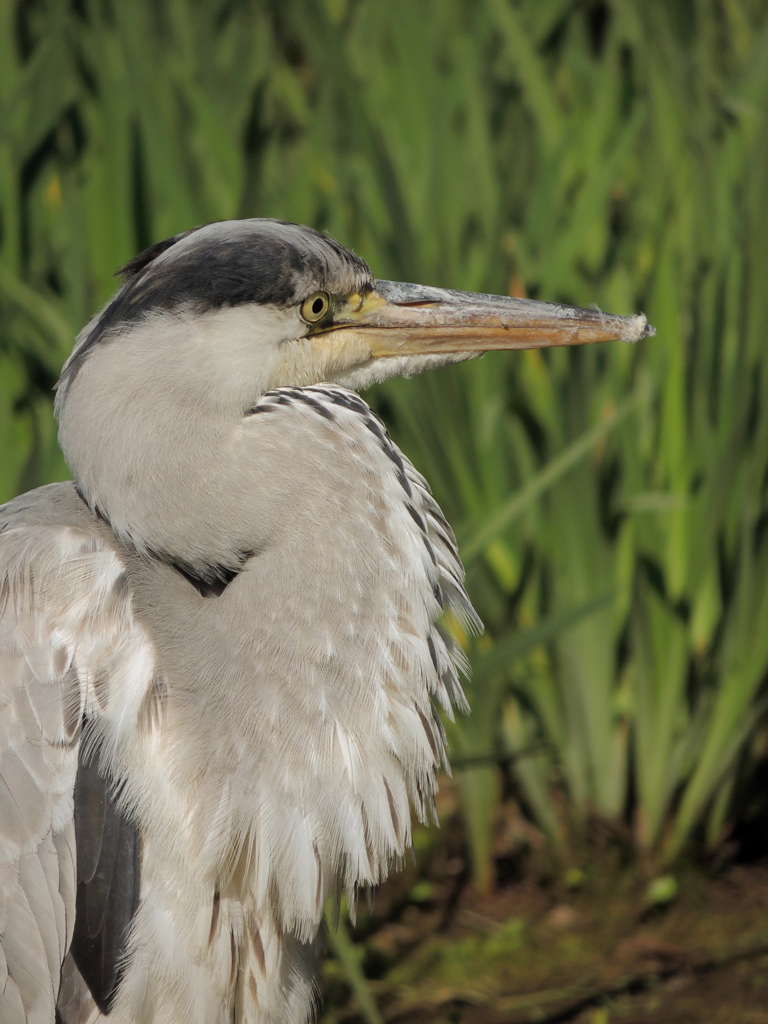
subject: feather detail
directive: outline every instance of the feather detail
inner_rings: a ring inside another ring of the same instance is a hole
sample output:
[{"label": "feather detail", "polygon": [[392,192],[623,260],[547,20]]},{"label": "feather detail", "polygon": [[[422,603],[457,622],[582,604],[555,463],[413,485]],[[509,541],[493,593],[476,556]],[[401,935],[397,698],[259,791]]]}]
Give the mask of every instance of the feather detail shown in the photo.
[{"label": "feather detail", "polygon": [[[358,889],[381,881],[411,845],[411,810],[423,821],[434,816],[437,768],[447,765],[445,734],[436,709],[467,708],[458,677],[465,664],[461,650],[439,621],[447,608],[470,630],[480,626],[466,594],[455,541],[423,478],[394,445],[381,422],[358,396],[334,384],[267,391],[230,438],[228,473],[240,474],[231,501],[249,501],[238,549],[252,552],[216,586],[201,585],[185,567],[123,545],[65,484],[46,489],[6,509],[0,600],[14,625],[4,635],[1,717],[0,776],[25,810],[0,794],[0,893],[24,927],[5,928],[1,943],[14,988],[5,1000],[44,1000],[51,1009],[58,991],[57,970],[65,959],[58,1006],[63,1024],[94,1024],[108,1007],[110,1024],[182,1020],[191,1024],[304,1024],[316,1001],[313,966],[326,902],[346,894],[353,915]],[[81,888],[75,917],[73,797],[78,750],[98,788],[78,788],[77,859]],[[2,863],[19,865],[32,856],[20,883],[3,888]],[[142,836],[140,895],[129,844],[134,834]],[[95,973],[83,963],[99,949]]]}]

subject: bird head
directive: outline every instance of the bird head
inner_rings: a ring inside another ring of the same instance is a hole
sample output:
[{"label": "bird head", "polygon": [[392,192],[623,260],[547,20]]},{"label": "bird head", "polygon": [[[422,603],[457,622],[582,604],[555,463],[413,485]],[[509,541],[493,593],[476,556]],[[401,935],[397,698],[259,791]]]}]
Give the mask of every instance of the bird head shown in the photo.
[{"label": "bird head", "polygon": [[135,340],[150,331],[157,340],[158,357],[178,371],[187,368],[190,386],[199,368],[207,385],[221,396],[237,394],[247,406],[269,387],[333,382],[357,388],[394,376],[408,376],[432,367],[469,358],[490,350],[575,345],[617,339],[633,342],[654,332],[642,315],[626,318],[586,309],[517,298],[477,294],[375,279],[365,262],[350,250],[312,229],[276,220],[255,219],[208,224],[153,246],[124,266],[124,286],[81,334],[61,377],[59,406],[82,366],[97,350],[115,357],[114,346],[141,348]]},{"label": "bird head", "polygon": [[633,341],[653,333],[642,314],[628,319],[562,305],[376,280],[364,261],[339,243],[309,228],[280,221],[255,219],[208,224],[155,245],[125,265],[120,291],[82,331],[60,377],[57,400],[60,444],[87,503],[107,516],[118,533],[138,547],[169,552],[188,549],[192,532],[202,539],[199,563],[235,564],[237,551],[202,550],[219,521],[224,500],[232,504],[242,461],[228,464],[249,412],[267,390],[284,385],[304,386],[327,381],[353,388],[477,356],[489,350],[572,345],[615,339]]}]

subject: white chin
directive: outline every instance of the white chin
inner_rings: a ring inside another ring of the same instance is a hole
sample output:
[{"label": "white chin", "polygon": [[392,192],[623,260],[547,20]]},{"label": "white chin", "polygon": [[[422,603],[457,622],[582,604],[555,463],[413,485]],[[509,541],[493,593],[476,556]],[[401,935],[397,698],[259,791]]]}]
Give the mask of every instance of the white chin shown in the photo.
[{"label": "white chin", "polygon": [[357,366],[330,376],[329,381],[354,390],[362,390],[373,384],[395,377],[410,377],[425,371],[468,360],[484,354],[480,352],[470,353],[439,353],[432,355],[421,355],[385,357],[370,360]]}]

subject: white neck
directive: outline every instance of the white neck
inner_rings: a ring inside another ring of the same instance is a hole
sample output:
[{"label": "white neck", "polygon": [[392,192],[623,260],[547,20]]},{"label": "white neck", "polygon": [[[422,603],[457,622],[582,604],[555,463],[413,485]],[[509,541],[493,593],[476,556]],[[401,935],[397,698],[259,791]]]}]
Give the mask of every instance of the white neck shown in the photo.
[{"label": "white neck", "polygon": [[[62,450],[87,501],[108,519],[119,537],[139,550],[153,550],[194,567],[204,565],[235,568],[242,557],[241,536],[226,537],[222,529],[220,506],[235,468],[228,463],[233,437],[246,411],[270,385],[279,359],[279,341],[296,333],[295,316],[275,309],[241,306],[206,315],[154,314],[128,334],[99,341],[79,363],[66,366],[57,402]],[[277,339],[276,344],[258,344],[264,338]]]}]

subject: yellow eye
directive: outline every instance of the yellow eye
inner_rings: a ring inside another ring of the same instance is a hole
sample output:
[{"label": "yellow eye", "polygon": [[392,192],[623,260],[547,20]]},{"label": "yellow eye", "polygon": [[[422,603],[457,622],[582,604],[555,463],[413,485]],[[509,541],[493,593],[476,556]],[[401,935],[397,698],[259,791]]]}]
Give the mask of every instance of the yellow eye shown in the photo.
[{"label": "yellow eye", "polygon": [[306,298],[300,307],[300,316],[307,322],[313,324],[319,322],[325,318],[329,311],[331,303],[329,294],[324,291],[319,291]]}]

